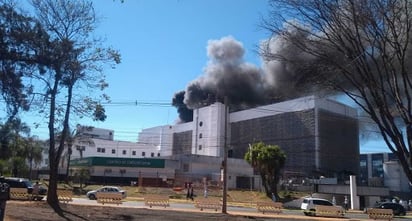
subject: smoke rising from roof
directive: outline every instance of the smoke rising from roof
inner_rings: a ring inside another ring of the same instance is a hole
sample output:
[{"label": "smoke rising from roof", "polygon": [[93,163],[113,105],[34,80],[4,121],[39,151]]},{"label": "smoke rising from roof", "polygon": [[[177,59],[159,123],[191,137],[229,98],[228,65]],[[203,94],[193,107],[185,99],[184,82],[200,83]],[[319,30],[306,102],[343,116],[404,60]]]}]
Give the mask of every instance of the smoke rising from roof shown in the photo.
[{"label": "smoke rising from roof", "polygon": [[[215,40],[208,40],[207,53],[209,60],[203,71],[203,74],[188,84],[184,92],[178,92],[173,99],[173,105],[178,108],[179,115],[181,123],[193,119],[193,113],[187,110],[197,108],[209,105],[217,101],[222,102],[224,97],[228,98],[229,104],[232,110],[237,110],[272,103],[286,98],[295,97],[303,91],[295,89],[299,81],[298,68],[275,61],[264,62],[263,67],[259,67],[253,64],[244,61],[245,50],[241,42],[230,36]],[[296,50],[293,46],[280,38],[275,38],[267,42],[263,42],[262,45],[267,45],[274,51],[285,54],[285,58],[302,59],[307,59],[307,55],[301,54],[295,54]]]},{"label": "smoke rising from roof", "polygon": [[242,44],[231,37],[225,37],[219,40],[209,40],[207,48],[207,53],[209,61],[203,72],[203,75],[188,84],[185,95],[184,103],[190,108],[196,108],[207,105],[216,101],[222,101],[223,97],[227,96],[230,103],[236,106],[249,106],[264,103],[265,98],[264,94],[263,77],[262,70],[254,65],[244,61],[243,58],[245,52]]}]

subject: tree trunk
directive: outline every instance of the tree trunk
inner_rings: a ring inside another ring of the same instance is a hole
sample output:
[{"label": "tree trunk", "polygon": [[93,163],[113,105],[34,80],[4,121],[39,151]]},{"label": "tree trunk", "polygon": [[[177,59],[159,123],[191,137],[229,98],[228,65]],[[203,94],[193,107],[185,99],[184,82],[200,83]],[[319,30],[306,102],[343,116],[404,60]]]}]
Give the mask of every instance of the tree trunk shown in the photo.
[{"label": "tree trunk", "polygon": [[58,162],[51,162],[54,160],[50,160],[49,186],[48,190],[47,199],[48,204],[53,208],[56,213],[61,214],[62,212],[62,210],[59,203],[57,193],[58,175],[57,170],[58,172]]},{"label": "tree trunk", "polygon": [[47,201],[49,205],[53,208],[56,213],[61,214],[62,212],[59,203],[57,195],[58,170],[58,166],[60,157],[57,155],[60,154],[56,150],[55,127],[54,122],[55,124],[56,101],[56,97],[61,76],[61,72],[58,70],[56,70],[56,79],[54,83],[53,87],[51,91],[50,102],[50,112],[48,126],[50,139],[49,140],[49,184],[47,197]]}]

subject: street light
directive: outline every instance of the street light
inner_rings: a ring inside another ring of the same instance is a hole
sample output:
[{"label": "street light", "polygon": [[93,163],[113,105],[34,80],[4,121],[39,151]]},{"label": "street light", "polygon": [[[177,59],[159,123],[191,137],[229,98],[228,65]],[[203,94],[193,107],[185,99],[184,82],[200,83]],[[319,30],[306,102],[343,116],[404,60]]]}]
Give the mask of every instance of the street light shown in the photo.
[{"label": "street light", "polygon": [[224,126],[224,156],[222,168],[223,168],[223,189],[222,208],[222,213],[227,213],[227,169],[228,152],[227,143],[227,130],[228,106],[228,100],[226,96],[224,98],[225,113]]}]

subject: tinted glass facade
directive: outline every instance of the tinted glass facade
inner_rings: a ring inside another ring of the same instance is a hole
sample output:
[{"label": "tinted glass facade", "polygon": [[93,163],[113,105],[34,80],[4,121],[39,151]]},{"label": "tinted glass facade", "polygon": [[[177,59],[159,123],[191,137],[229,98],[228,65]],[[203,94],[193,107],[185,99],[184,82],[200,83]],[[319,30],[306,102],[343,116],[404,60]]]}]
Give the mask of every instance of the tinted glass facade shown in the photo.
[{"label": "tinted glass facade", "polygon": [[173,155],[184,154],[191,154],[192,140],[192,132],[191,130],[189,131],[178,133],[174,133],[173,136],[173,143],[172,147],[173,147],[172,153]]},{"label": "tinted glass facade", "polygon": [[352,118],[330,112],[320,109],[318,113],[319,129],[318,128],[320,161],[319,170],[327,176],[337,176],[355,174],[359,174],[359,142],[358,123],[357,119]]},{"label": "tinted glass facade", "polygon": [[[357,174],[359,170],[358,164],[359,160],[358,129],[357,120],[352,118],[342,116],[326,111],[319,110],[317,119],[315,109],[302,111],[291,112],[265,117],[237,122],[231,124],[231,140],[230,145],[232,152],[232,157],[237,158],[243,158],[248,149],[250,144],[261,141],[267,144],[278,145],[287,154],[287,160],[283,171],[305,176],[320,175],[334,176],[339,173],[348,172]],[[316,132],[316,121],[318,121],[318,135]],[[319,146],[318,151],[316,155],[317,141]],[[316,162],[317,154],[320,159]]]}]

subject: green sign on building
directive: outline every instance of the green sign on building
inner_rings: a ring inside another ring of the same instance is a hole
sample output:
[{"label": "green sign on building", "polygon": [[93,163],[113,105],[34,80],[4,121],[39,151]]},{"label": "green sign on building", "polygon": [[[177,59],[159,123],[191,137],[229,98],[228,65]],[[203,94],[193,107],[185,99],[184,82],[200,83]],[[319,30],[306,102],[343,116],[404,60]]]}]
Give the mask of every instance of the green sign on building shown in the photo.
[{"label": "green sign on building", "polygon": [[152,159],[142,158],[138,159],[124,158],[99,157],[86,157],[88,158],[70,160],[72,161],[69,163],[73,166],[102,166],[125,167],[134,167],[155,168],[165,168],[165,160],[163,159]]}]

